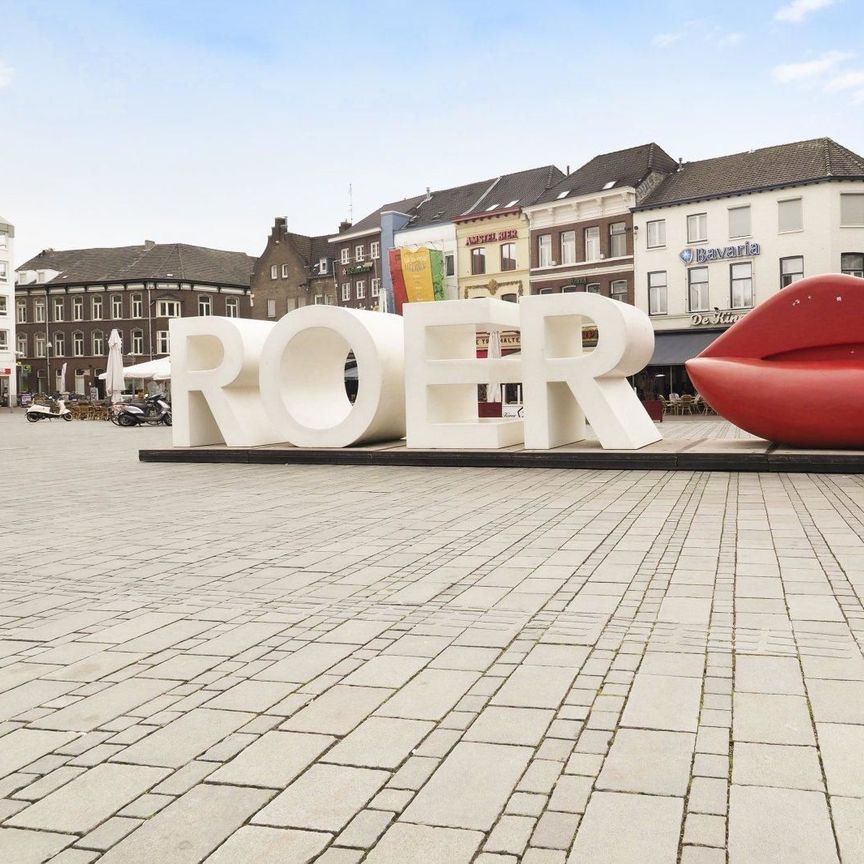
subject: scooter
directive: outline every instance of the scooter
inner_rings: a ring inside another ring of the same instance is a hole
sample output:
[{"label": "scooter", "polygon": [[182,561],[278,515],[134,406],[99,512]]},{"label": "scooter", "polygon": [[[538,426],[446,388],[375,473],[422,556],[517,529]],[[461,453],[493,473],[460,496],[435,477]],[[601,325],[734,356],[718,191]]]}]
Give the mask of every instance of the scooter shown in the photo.
[{"label": "scooter", "polygon": [[111,418],[112,422],[119,426],[127,427],[147,425],[172,425],[171,406],[160,394],[146,398],[143,403],[118,403],[112,407]]},{"label": "scooter", "polygon": [[25,415],[28,422],[35,422],[45,419],[51,420],[56,419],[62,419],[69,422],[73,419],[71,411],[67,408],[64,399],[52,400],[47,404],[31,404],[28,408]]}]

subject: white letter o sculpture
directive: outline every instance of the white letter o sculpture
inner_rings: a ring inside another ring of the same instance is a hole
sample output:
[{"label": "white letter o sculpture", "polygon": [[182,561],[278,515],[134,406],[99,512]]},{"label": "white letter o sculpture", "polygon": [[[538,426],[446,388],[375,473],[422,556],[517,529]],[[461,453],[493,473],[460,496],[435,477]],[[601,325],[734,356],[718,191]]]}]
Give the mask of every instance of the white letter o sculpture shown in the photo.
[{"label": "white letter o sculpture", "polygon": [[[334,306],[312,305],[293,311],[274,325],[263,347],[260,362],[260,393],[267,415],[284,440],[296,446],[338,448],[359,444],[400,439],[405,435],[403,322],[400,316]],[[345,364],[349,351],[353,351],[357,363],[358,391],[355,403],[351,404],[345,391]]]}]

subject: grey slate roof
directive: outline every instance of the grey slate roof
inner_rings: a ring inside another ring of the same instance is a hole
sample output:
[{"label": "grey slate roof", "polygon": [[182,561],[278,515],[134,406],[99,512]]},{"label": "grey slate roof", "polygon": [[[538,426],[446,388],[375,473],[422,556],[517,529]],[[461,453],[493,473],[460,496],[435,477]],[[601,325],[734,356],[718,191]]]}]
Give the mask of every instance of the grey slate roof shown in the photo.
[{"label": "grey slate roof", "polygon": [[59,275],[44,285],[86,284],[135,280],[172,280],[242,287],[249,287],[255,258],[244,253],[219,250],[185,244],[175,243],[57,251],[45,250],[15,269],[22,270],[37,270],[44,269],[60,271]]},{"label": "grey slate roof", "polygon": [[501,176],[493,180],[484,195],[467,211],[462,214],[463,218],[476,217],[504,210],[524,207],[536,202],[540,196],[563,179],[566,175],[553,165],[549,165]]},{"label": "grey slate roof", "polygon": [[608,188],[623,187],[635,188],[653,171],[664,173],[676,171],[678,163],[657,144],[652,142],[647,144],[596,156],[541,195],[535,203],[541,203],[593,193],[601,191],[610,183],[615,185]]},{"label": "grey slate roof", "polygon": [[[380,219],[381,213],[392,210],[404,213],[409,213],[427,196],[421,195],[389,203],[382,206],[355,223],[343,233],[347,236],[357,233],[377,228],[380,228]],[[333,239],[337,239],[339,235],[329,235]]]},{"label": "grey slate roof", "polygon": [[683,164],[681,170],[665,178],[635,209],[642,209],[680,202],[703,199],[828,179],[852,178],[864,179],[864,158],[826,137],[776,146]]},{"label": "grey slate roof", "polygon": [[431,192],[429,196],[423,196],[420,203],[413,209],[411,219],[406,229],[425,227],[436,224],[445,224],[469,210],[490,186],[493,180],[487,179],[451,188]]}]

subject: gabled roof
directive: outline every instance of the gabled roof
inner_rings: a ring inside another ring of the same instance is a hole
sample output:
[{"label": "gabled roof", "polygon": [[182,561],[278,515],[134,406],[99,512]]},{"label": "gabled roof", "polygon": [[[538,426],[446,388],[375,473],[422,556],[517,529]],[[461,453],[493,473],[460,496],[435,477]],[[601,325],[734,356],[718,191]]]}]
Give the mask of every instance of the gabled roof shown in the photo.
[{"label": "gabled roof", "polygon": [[253,267],[256,259],[243,253],[212,249],[185,244],[175,243],[55,251],[46,249],[16,269],[21,270],[59,270],[59,275],[43,285],[85,284],[139,280],[166,280],[205,283],[243,287],[249,287]]},{"label": "gabled roof", "polygon": [[851,178],[864,180],[864,158],[828,138],[820,138],[758,149],[726,156],[685,163],[679,171],[666,177],[639,205],[640,209],[675,203],[725,196],[822,180]]},{"label": "gabled roof", "polygon": [[447,189],[431,192],[414,208],[409,222],[403,230],[424,227],[437,224],[446,224],[452,222],[455,218],[469,210],[480,198],[489,187],[493,180],[487,179]]},{"label": "gabled roof", "polygon": [[380,230],[381,214],[390,210],[409,214],[426,196],[420,195],[385,204],[337,235],[328,235],[331,243],[376,230]]},{"label": "gabled roof", "polygon": [[595,193],[609,189],[626,187],[635,188],[653,171],[664,173],[675,171],[679,164],[654,142],[626,149],[596,156],[541,195],[535,203],[539,204]]},{"label": "gabled roof", "polygon": [[460,219],[466,220],[524,207],[536,202],[541,195],[562,180],[565,176],[554,164],[501,176],[492,180],[487,190],[470,208],[461,214]]}]

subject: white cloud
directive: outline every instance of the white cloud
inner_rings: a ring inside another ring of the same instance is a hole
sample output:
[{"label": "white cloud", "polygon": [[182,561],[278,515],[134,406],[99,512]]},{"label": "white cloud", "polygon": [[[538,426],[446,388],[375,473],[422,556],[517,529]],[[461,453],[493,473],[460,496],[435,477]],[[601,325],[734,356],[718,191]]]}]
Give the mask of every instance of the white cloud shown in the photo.
[{"label": "white cloud", "polygon": [[802,81],[823,75],[844,61],[854,56],[852,52],[831,51],[815,59],[797,63],[783,64],[772,68],[772,76],[776,82],[787,83],[794,81]]},{"label": "white cloud", "polygon": [[682,38],[683,34],[679,32],[680,33],[661,33],[654,36],[652,40],[652,45],[656,47],[666,47],[678,41]]},{"label": "white cloud", "polygon": [[744,38],[744,34],[737,32],[730,32],[721,37],[719,41],[720,46],[727,47],[732,47],[738,44]]},{"label": "white cloud", "polygon": [[864,88],[864,70],[849,70],[834,77],[828,82],[825,88],[827,92],[833,92],[859,88]]},{"label": "white cloud", "polygon": [[2,88],[10,85],[14,76],[14,69],[0,61],[0,88]]},{"label": "white cloud", "polygon": [[834,4],[837,0],[791,0],[793,1],[779,8],[775,13],[774,20],[800,23],[808,15],[812,12],[828,7]]}]

